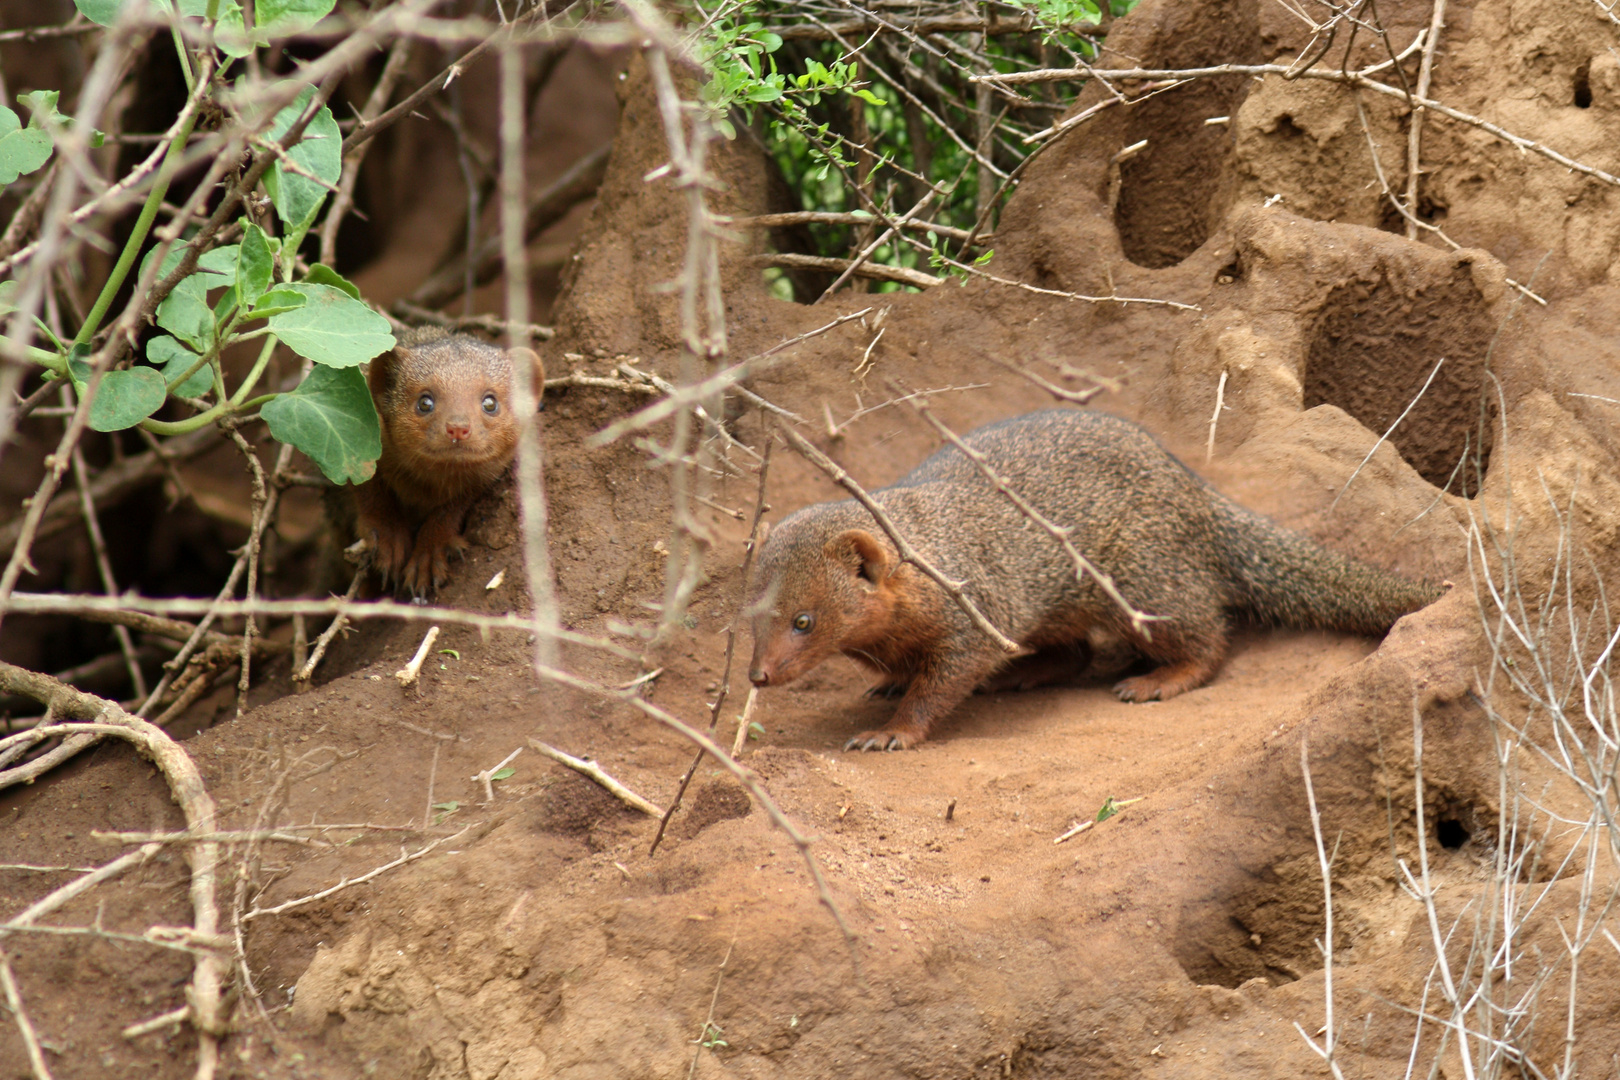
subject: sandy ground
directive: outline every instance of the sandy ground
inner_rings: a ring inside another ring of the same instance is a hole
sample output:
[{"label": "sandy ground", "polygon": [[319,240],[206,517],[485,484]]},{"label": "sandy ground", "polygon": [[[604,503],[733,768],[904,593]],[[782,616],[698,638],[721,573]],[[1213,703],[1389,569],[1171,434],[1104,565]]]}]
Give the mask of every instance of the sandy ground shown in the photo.
[{"label": "sandy ground", "polygon": [[[1329,633],[1245,628],[1213,683],[1169,702],[1127,706],[1107,692],[1121,656],[1059,687],[975,696],[917,751],[861,755],[839,749],[851,733],[883,723],[893,704],[862,698],[867,676],[841,660],[761,697],[759,735],[743,756],[810,844],[838,912],[823,906],[800,854],[737,784],[706,761],[658,854],[647,854],[657,824],[526,748],[489,803],[474,776],[534,738],[591,759],[656,803],[671,799],[692,747],[630,707],[535,683],[522,637],[447,628],[417,690],[393,681],[421,627],[369,624],[337,646],[309,694],[291,694],[285,664],[267,669],[241,720],[230,709],[188,742],[229,828],[318,821],[395,827],[334,832],[335,846],[268,844],[228,876],[258,999],[240,1001],[231,1075],[506,1080],[548,1077],[1292,1077],[1329,1074],[1305,1040],[1325,1026],[1324,895],[1300,762],[1304,747],[1334,864],[1333,1007],[1346,1076],[1464,1075],[1455,1049],[1413,1031],[1435,961],[1426,915],[1399,882],[1423,842],[1448,920],[1479,904],[1520,793],[1567,813],[1575,803],[1526,753],[1504,787],[1476,679],[1489,663],[1464,536],[1471,521],[1509,525],[1524,596],[1542,595],[1566,525],[1602,574],[1620,526],[1615,484],[1618,299],[1585,209],[1615,196],[1467,130],[1430,123],[1447,228],[1471,248],[1458,254],[1385,232],[1377,200],[1322,187],[1320,176],[1368,152],[1352,106],[1316,87],[1266,82],[1103,120],[1034,167],[1002,220],[995,272],[1042,288],[1175,300],[1200,309],[1069,300],[980,282],[911,295],[844,294],[814,309],[769,299],[757,271],[725,261],[731,353],[740,358],[866,306],[889,309],[869,377],[852,374],[874,333],[855,321],[788,351],[751,389],[810,420],[804,432],[869,488],[897,479],[939,443],[903,406],[860,412],[891,397],[883,380],[932,391],[938,414],[959,431],[1052,402],[997,362],[1032,363],[1055,379],[1065,363],[1120,381],[1096,406],[1141,421],[1228,495],[1347,554],[1455,589],[1378,640]],[[581,73],[611,120],[616,86],[625,104],[602,197],[569,228],[547,370],[604,372],[622,355],[674,376],[675,300],[656,286],[675,275],[686,223],[673,194],[641,180],[664,152],[637,64],[626,81]],[[632,446],[586,447],[585,438],[633,404],[606,391],[549,394],[544,427],[552,548],[565,624],[596,635],[647,623],[662,589],[668,481]],[[64,1077],[189,1076],[190,1033],[175,1027],[126,1042],[120,1028],[182,1004],[186,958],[104,940],[12,938],[5,944]],[[1487,98],[1547,142],[1613,165],[1609,69],[1589,57],[1590,108],[1567,103],[1575,50],[1563,37],[1484,72],[1474,56],[1528,38],[1520,6],[1455,11],[1435,94],[1477,112]],[[80,866],[108,858],[90,830],[174,829],[181,820],[149,766],[109,746],[0,801],[4,862]],[[1546,1018],[1525,1041],[1542,1068],[1564,1061],[1567,1018],[1579,1076],[1610,1076],[1620,1035],[1620,958],[1591,950],[1570,1007],[1558,933],[1578,902],[1580,860],[1564,864],[1557,832],[1534,826],[1548,898],[1524,930],[1522,981],[1544,980]],[[688,633],[659,652],[651,702],[703,726],[723,675],[748,524],[702,509],[714,538]],[[1177,65],[1299,47],[1278,14],[1148,0],[1109,39],[1127,53]],[[525,608],[511,495],[503,490],[479,508],[474,548],[442,599],[493,613]],[[171,848],[62,917],[135,931],[188,918],[185,865]],[[768,520],[840,492],[779,445],[767,484]],[[723,213],[768,206],[764,164],[741,142],[721,153]],[[67,876],[0,868],[0,910],[13,911]],[[638,677],[640,665],[605,652],[572,649],[566,665],[612,685]],[[1529,280],[1534,233],[1562,237],[1535,284],[1550,305],[1525,303],[1505,279]],[[712,501],[752,515],[755,480],[745,473],[715,486]],[[743,634],[719,731],[728,741],[746,689]],[[1064,844],[1053,840],[1112,799],[1140,802]],[[1230,109],[1231,138],[1176,142],[1178,132]],[[1419,412],[1378,443],[1441,356],[1448,358]],[[390,261],[365,288],[384,301],[416,280]],[[1403,4],[1384,15],[1403,42],[1429,11]],[[1414,784],[1414,713],[1424,728],[1422,835]],[[744,408],[732,434],[758,448],[770,428]],[[1481,467],[1440,494],[1458,458],[1485,445]],[[1112,151],[1146,136],[1154,148],[1121,173]],[[338,885],[433,843],[435,848],[362,884]],[[0,1039],[0,1071],[26,1068],[15,1040]]]}]

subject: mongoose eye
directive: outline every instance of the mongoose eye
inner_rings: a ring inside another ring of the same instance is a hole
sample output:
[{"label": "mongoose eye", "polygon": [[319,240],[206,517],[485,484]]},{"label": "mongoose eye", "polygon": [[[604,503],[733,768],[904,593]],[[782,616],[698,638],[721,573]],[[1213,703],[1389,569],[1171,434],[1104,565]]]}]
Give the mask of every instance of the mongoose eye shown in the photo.
[{"label": "mongoose eye", "polygon": [[428,415],[433,412],[435,405],[433,397],[431,393],[423,393],[419,398],[416,404],[416,411],[421,415]]},{"label": "mongoose eye", "polygon": [[807,634],[813,629],[815,622],[815,614],[808,612],[800,612],[793,617],[791,625],[794,632],[800,634]]},{"label": "mongoose eye", "polygon": [[499,402],[497,396],[493,393],[486,393],[482,400],[482,407],[485,414],[492,416],[496,415],[499,410]]}]

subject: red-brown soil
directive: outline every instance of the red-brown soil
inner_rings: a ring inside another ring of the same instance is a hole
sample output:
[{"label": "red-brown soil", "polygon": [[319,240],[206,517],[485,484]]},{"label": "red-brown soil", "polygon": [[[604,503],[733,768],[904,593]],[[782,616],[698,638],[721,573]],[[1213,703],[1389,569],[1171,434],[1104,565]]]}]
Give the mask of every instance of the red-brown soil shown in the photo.
[{"label": "red-brown soil", "polygon": [[[1447,918],[1463,913],[1492,872],[1505,796],[1585,814],[1528,754],[1505,788],[1478,686],[1490,662],[1464,533],[1474,520],[1509,523],[1526,598],[1540,598],[1566,524],[1597,574],[1614,570],[1617,535],[1620,369],[1613,190],[1431,115],[1424,137],[1460,253],[1387,232],[1378,200],[1361,187],[1324,182],[1368,154],[1352,101],[1325,84],[1238,82],[1128,113],[1108,112],[1035,165],[1002,218],[994,272],[1047,289],[1174,300],[1200,309],[1077,301],[981,282],[907,295],[842,294],[813,309],[770,299],[734,244],[725,263],[731,356],[739,359],[868,305],[889,310],[870,376],[852,374],[874,335],[857,321],[794,348],[750,387],[809,421],[802,430],[869,488],[894,480],[939,444],[903,405],[849,417],[892,396],[884,380],[923,390],[956,430],[1052,403],[997,362],[1068,364],[1120,381],[1096,406],[1143,422],[1224,492],[1335,549],[1454,589],[1380,640],[1292,630],[1244,630],[1212,684],[1162,704],[1122,705],[1108,691],[1107,664],[1066,686],[974,697],[916,752],[858,755],[839,747],[894,707],[861,697],[866,677],[842,661],[760,697],[763,732],[743,758],[806,835],[854,939],[846,942],[790,842],[713,762],[704,763],[662,849],[648,856],[655,823],[526,748],[487,806],[475,776],[533,737],[588,758],[657,803],[669,800],[693,748],[630,707],[535,682],[524,638],[448,627],[417,691],[394,682],[422,627],[368,623],[336,647],[309,694],[291,694],[285,662],[265,672],[241,720],[228,711],[188,743],[229,828],[322,821],[467,828],[425,857],[301,907],[246,923],[247,959],[269,1023],[245,1000],[227,1058],[232,1076],[520,1079],[548,1077],[1292,1077],[1328,1074],[1303,1037],[1324,1027],[1323,891],[1300,764],[1304,745],[1334,862],[1334,994],[1346,1075],[1403,1077],[1433,956],[1424,910],[1399,885],[1424,840]],[[608,178],[563,273],[547,370],[604,373],[620,355],[674,377],[677,276],[687,224],[676,193],[644,178],[667,154],[638,64],[631,63]],[[565,624],[597,636],[653,621],[669,532],[668,479],[631,446],[587,447],[586,438],[636,402],[577,388],[550,395],[544,416],[551,545]],[[1610,169],[1620,142],[1606,24],[1573,4],[1453,6],[1434,96]],[[182,1004],[186,957],[104,940],[5,941],[61,1077],[189,1076],[186,1029],[121,1040],[119,1029]],[[0,795],[0,848],[6,862],[84,866],[110,857],[89,831],[179,827],[159,777],[131,755],[106,747],[33,789]],[[1147,65],[1269,59],[1304,42],[1279,7],[1146,0],[1109,42]],[[707,722],[738,601],[745,522],[703,509],[714,538],[688,632],[658,652],[652,702],[695,725]],[[424,834],[374,831],[329,848],[271,844],[221,884],[226,903],[245,872],[247,907],[266,908],[331,887],[422,847]],[[61,916],[135,932],[188,919],[185,864],[171,850]],[[524,608],[511,497],[487,504],[476,546],[442,599],[490,613]],[[1559,921],[1575,909],[1579,859],[1527,930],[1522,963],[1552,972],[1530,1049],[1542,1066],[1563,1061],[1566,1014]],[[1620,955],[1595,946],[1583,959],[1573,1013],[1579,1076],[1607,1076],[1620,1038]],[[722,213],[760,212],[771,189],[756,151],[742,141],[718,148]],[[779,445],[770,471],[769,518],[842,493]],[[0,910],[11,912],[67,875],[0,870]],[[614,685],[641,668],[606,652],[570,649],[564,666]],[[1420,1074],[1464,1075],[1431,1026],[1415,1052]],[[1398,44],[1428,21],[1427,5],[1380,5]],[[1416,832],[1413,712],[1423,723],[1426,838]],[[1111,799],[1142,801],[1063,845],[1052,840]],[[1371,123],[1388,148],[1404,147],[1405,112],[1378,102]],[[720,730],[728,740],[746,688],[744,634]],[[1436,490],[1485,432],[1485,474]],[[1441,374],[1393,440],[1373,448],[1443,356]],[[719,483],[712,501],[752,512],[753,478]],[[1207,116],[1231,113],[1233,138],[1178,143]],[[1591,109],[1567,103],[1576,54],[1590,62]],[[384,303],[417,280],[384,268],[365,288]],[[733,434],[757,448],[768,427],[745,407]],[[0,1070],[27,1069],[10,1036],[0,1039]],[[1119,168],[1111,155],[1145,136],[1153,149]],[[1556,832],[1539,831],[1549,868],[1564,854]],[[1544,308],[1504,284],[1532,279]]]}]

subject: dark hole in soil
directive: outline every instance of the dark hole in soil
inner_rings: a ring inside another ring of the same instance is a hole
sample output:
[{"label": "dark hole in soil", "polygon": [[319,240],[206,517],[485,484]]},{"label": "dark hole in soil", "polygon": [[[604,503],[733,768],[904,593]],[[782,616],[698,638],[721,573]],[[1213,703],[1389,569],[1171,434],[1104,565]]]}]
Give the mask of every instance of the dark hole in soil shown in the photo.
[{"label": "dark hole in soil", "polygon": [[1450,818],[1442,818],[1436,822],[1436,839],[1442,847],[1448,850],[1456,850],[1462,847],[1469,839],[1471,834],[1467,827],[1460,821]]},{"label": "dark hole in soil", "polygon": [[1247,92],[1246,86],[1219,79],[1207,81],[1184,95],[1156,98],[1137,106],[1120,146],[1129,146],[1146,139],[1147,147],[1119,165],[1119,190],[1113,213],[1125,256],[1134,264],[1150,268],[1165,268],[1180,263],[1205,242],[1221,207],[1215,205],[1221,194],[1217,182],[1232,146],[1228,127],[1205,125],[1204,118],[1235,113]]},{"label": "dark hole in soil", "polygon": [[[1482,299],[1465,266],[1457,266],[1445,279],[1393,286],[1388,279],[1346,281],[1335,288],[1321,310],[1308,347],[1304,392],[1306,409],[1327,403],[1341,408],[1379,436],[1390,431],[1389,440],[1428,482],[1471,496],[1489,463],[1492,424],[1481,416],[1484,361],[1492,333]],[[1465,453],[1471,460],[1460,469]]]},{"label": "dark hole in soil", "polygon": [[1590,84],[1590,60],[1584,62],[1577,68],[1573,80],[1573,103],[1576,107],[1585,109],[1590,107],[1593,99]]},{"label": "dark hole in soil", "polygon": [[1293,120],[1290,115],[1284,114],[1278,117],[1270,133],[1280,139],[1295,140],[1305,137],[1305,132]]}]

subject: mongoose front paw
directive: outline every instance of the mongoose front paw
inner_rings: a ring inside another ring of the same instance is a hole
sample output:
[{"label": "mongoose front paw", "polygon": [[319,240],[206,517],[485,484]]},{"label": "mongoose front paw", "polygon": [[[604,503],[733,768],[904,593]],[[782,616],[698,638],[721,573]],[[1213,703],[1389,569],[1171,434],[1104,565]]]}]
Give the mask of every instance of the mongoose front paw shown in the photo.
[{"label": "mongoose front paw", "polygon": [[374,546],[373,551],[373,566],[384,585],[391,585],[400,578],[410,560],[413,538],[409,529],[391,525],[383,525],[373,529]]},{"label": "mongoose front paw", "polygon": [[923,736],[904,730],[883,729],[878,731],[869,731],[859,734],[848,740],[844,746],[845,751],[855,750],[872,751],[885,750],[890,751],[908,749],[923,741]]},{"label": "mongoose front paw", "polygon": [[401,584],[414,596],[419,598],[427,596],[444,584],[449,575],[448,554],[453,553],[459,555],[470,545],[457,535],[437,544],[424,542],[419,538],[415,550],[401,572],[400,577]]}]

